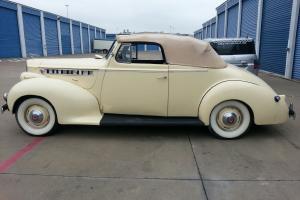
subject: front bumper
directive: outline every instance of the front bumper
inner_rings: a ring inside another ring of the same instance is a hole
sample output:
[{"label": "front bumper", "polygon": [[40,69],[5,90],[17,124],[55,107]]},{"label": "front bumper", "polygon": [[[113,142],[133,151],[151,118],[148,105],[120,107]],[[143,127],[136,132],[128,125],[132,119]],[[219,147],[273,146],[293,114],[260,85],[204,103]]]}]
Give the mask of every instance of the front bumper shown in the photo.
[{"label": "front bumper", "polygon": [[1,113],[3,113],[7,110],[9,110],[9,108],[7,104],[7,100],[8,94],[6,93],[4,93],[3,98],[5,102],[5,104],[1,106]]}]

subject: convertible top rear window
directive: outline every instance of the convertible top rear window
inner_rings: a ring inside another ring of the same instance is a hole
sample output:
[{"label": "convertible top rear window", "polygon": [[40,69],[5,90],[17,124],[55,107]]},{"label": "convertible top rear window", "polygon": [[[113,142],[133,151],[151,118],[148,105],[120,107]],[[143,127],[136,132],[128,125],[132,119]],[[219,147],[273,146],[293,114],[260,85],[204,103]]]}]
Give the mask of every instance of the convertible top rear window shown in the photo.
[{"label": "convertible top rear window", "polygon": [[214,41],[210,42],[211,45],[214,49],[219,55],[238,55],[255,54],[255,45],[254,41],[242,40],[229,40],[227,41]]}]

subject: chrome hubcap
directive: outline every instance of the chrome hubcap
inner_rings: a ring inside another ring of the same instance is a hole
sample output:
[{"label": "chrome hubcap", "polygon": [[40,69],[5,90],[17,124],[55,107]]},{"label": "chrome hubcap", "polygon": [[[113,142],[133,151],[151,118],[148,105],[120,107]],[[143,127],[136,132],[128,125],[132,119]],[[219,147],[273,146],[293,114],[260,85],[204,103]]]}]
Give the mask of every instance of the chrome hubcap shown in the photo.
[{"label": "chrome hubcap", "polygon": [[232,131],[236,130],[241,126],[243,118],[242,117],[241,111],[237,108],[233,107],[225,107],[227,108],[223,108],[218,114],[217,117],[217,121],[218,125],[222,130],[227,131]]},{"label": "chrome hubcap", "polygon": [[28,125],[29,125],[33,128],[43,128],[48,125],[49,121],[49,116],[50,118],[48,111],[43,107],[39,105],[34,105],[29,107],[28,107],[25,114],[25,118]]}]

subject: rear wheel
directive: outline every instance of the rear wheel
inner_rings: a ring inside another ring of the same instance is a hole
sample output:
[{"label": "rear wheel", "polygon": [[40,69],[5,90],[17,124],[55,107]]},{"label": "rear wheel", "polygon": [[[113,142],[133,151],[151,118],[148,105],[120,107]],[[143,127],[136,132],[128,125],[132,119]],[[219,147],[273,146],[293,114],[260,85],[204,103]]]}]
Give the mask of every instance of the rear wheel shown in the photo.
[{"label": "rear wheel", "polygon": [[56,116],[55,112],[53,108],[49,103],[44,100],[37,98],[31,98],[23,101],[18,107],[16,113],[16,118],[19,125],[27,134],[34,136],[43,136],[49,134],[53,131],[56,126]]},{"label": "rear wheel", "polygon": [[233,139],[237,138],[241,136],[247,132],[251,124],[251,117],[250,113],[248,109],[243,103],[236,101],[226,101],[216,106],[213,110],[210,117],[210,122],[209,129],[210,129],[212,133],[221,138],[226,139]]}]

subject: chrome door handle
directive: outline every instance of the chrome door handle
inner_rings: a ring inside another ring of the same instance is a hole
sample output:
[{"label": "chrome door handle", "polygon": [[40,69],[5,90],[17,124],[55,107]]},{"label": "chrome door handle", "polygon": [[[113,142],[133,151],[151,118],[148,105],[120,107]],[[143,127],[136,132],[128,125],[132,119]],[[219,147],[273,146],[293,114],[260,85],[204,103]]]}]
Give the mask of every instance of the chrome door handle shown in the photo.
[{"label": "chrome door handle", "polygon": [[162,77],[156,77],[158,78],[156,79],[163,80],[167,79],[167,76],[160,76]]}]

